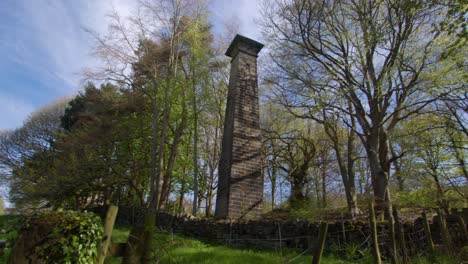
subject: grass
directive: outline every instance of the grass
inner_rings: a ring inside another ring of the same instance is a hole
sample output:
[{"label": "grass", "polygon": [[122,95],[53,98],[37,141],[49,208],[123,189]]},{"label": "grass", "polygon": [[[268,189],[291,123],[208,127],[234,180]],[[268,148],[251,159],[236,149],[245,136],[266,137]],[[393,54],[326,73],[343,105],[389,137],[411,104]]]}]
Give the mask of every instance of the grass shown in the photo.
[{"label": "grass", "polygon": [[[273,251],[262,251],[241,249],[237,249],[219,245],[214,245],[197,240],[180,236],[174,235],[164,232],[157,232],[155,239],[155,252],[159,259],[161,264],[188,263],[221,264],[234,264],[241,263],[245,264],[252,263],[256,264],[287,263],[297,264],[310,263],[312,259],[310,255],[303,255],[299,252],[288,250],[281,253]],[[113,242],[125,242],[129,232],[128,227],[119,227],[115,228],[112,236]],[[325,256],[323,264],[340,264],[351,263],[336,258],[332,256]],[[120,262],[120,258],[107,258],[105,264],[115,264]]]},{"label": "grass", "polygon": [[[252,263],[256,264],[285,263],[299,264],[306,263],[311,263],[312,257],[309,255],[299,255],[302,253],[290,250],[283,250],[283,252],[242,249],[236,249],[221,245],[217,245],[186,237],[175,235],[165,232],[158,232],[155,237],[155,253],[159,258],[161,264],[186,263],[223,264],[228,264],[241,263],[245,264]],[[113,242],[125,242],[128,236],[129,228],[125,226],[117,226],[113,232],[112,238]],[[341,264],[352,263],[337,258],[333,256],[324,256],[323,264]],[[115,264],[120,263],[120,258],[106,258],[106,264]]]},{"label": "grass", "polygon": [[411,260],[411,264],[455,264],[455,262],[454,261],[449,259],[447,256],[439,254],[436,254],[436,255],[428,257],[418,256],[414,258]]},{"label": "grass", "polygon": [[[207,243],[199,240],[171,234],[164,232],[158,232],[155,237],[155,253],[159,258],[161,264],[181,264],[188,263],[219,264],[232,264],[236,263],[247,264],[251,263],[258,264],[290,263],[292,264],[311,263],[310,251],[307,255],[299,255],[302,253],[290,250],[276,251],[265,251],[246,249],[236,249],[221,245]],[[0,216],[0,239],[10,239],[16,236],[16,230],[14,230],[18,222],[18,216]],[[412,260],[411,264],[450,264],[455,263],[450,261],[444,256],[435,256],[431,257],[417,257]],[[112,239],[114,242],[122,243],[127,241],[129,230],[129,226],[117,226],[113,231]],[[332,255],[324,255],[322,264],[372,263],[372,258],[367,258],[364,262],[350,261],[344,260]],[[121,259],[107,257],[105,264],[116,264],[121,263]],[[0,257],[0,263],[6,263],[9,250],[7,250],[5,255]]]},{"label": "grass", "polygon": [[[155,253],[159,258],[159,263],[164,264],[177,264],[192,263],[215,264],[247,264],[251,263],[255,264],[278,263],[278,264],[289,263],[293,264],[312,263],[312,258],[309,251],[307,255],[300,255],[300,252],[289,250],[283,250],[282,252],[231,248],[226,246],[213,244],[194,239],[176,235],[165,232],[158,232],[155,237]],[[455,264],[455,262],[449,260],[446,256],[439,255],[428,257],[416,257],[411,260],[411,264]],[[372,256],[361,261],[348,261],[330,254],[323,257],[322,264],[343,264],[360,263],[362,264],[373,263]],[[112,238],[114,242],[126,242],[130,228],[123,226],[119,226],[114,229]],[[121,263],[120,258],[106,258],[106,264],[116,264]]]}]

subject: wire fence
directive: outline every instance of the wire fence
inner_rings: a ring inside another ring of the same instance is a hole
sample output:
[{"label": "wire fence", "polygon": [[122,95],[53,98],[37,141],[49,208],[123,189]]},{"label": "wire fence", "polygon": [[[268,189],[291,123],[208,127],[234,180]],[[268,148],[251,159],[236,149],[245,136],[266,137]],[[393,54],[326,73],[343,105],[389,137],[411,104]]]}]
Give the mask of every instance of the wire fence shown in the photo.
[{"label": "wire fence", "polygon": [[[300,222],[275,223],[275,233],[270,229],[268,234],[260,232],[246,233],[245,229],[248,224],[244,223],[234,223],[230,222],[228,232],[224,232],[221,237],[197,237],[208,242],[236,247],[247,247],[250,249],[273,249],[284,257],[284,263],[295,263],[304,256],[309,255],[313,255],[315,246],[317,242],[318,233],[317,224],[311,223],[302,234],[298,234],[297,230],[291,231],[291,226],[300,226]],[[368,262],[372,257],[371,248],[373,244],[373,240],[371,237],[368,223],[357,224],[349,220],[330,223],[334,227],[327,233],[326,251],[331,252],[344,258],[348,261],[356,263]],[[402,227],[403,232],[404,250],[400,249],[398,254],[405,258],[414,256],[429,255],[431,252],[426,236],[422,221],[415,221],[411,223],[406,223],[398,222]],[[381,222],[378,226],[377,238],[380,251],[384,260],[389,258],[389,253],[392,249],[389,247],[390,237],[387,225]],[[437,224],[433,223],[431,226],[434,241],[438,244],[442,244],[442,240],[438,230]],[[462,236],[455,225],[451,225],[453,237],[453,241],[462,240],[466,242],[467,238]],[[188,236],[197,236],[189,233]],[[196,224],[193,229],[197,228]],[[289,254],[282,254],[285,252]]]},{"label": "wire fence", "polygon": [[[228,220],[220,221],[190,217],[186,218],[172,215],[163,215],[157,219],[158,225],[163,229],[175,233],[196,238],[210,243],[221,244],[234,247],[246,247],[250,249],[272,249],[279,253],[284,263],[296,263],[307,255],[314,255],[316,246],[318,242],[319,226],[317,222],[301,221],[232,221]],[[404,258],[431,254],[434,250],[433,243],[442,245],[444,241],[440,223],[447,221],[448,232],[450,236],[451,244],[456,248],[460,248],[467,243],[466,225],[452,219],[461,219],[460,215],[447,215],[447,219],[441,222],[442,218],[432,217],[432,224],[428,224],[424,213],[423,216],[410,222],[398,221],[394,228],[399,230],[393,234],[402,237],[402,244],[397,247],[397,255]],[[370,222],[342,217],[330,222],[326,239],[325,250],[346,259],[350,262],[360,263],[369,261],[373,254],[371,250],[374,244]],[[389,259],[393,254],[393,248],[389,246],[392,239],[388,222],[379,221],[376,227],[376,234],[378,247],[384,260]],[[431,238],[428,243],[428,231]]]}]

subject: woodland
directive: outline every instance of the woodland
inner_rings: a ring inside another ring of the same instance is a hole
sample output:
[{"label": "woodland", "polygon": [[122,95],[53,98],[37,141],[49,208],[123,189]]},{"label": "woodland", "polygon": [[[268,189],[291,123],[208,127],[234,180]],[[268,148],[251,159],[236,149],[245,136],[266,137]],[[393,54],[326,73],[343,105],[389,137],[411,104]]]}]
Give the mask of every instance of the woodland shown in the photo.
[{"label": "woodland", "polygon": [[[467,129],[468,120],[466,23],[468,6],[465,1],[355,0],[348,1],[270,0],[262,3],[259,25],[265,47],[259,55],[260,123],[262,134],[262,173],[264,177],[263,209],[266,217],[319,220],[327,213],[338,212],[350,219],[367,218],[368,202],[373,201],[377,215],[391,223],[395,221],[391,208],[436,209],[448,215],[452,208],[466,208],[468,204]],[[186,214],[209,218],[214,215],[230,65],[230,59],[223,55],[238,29],[234,24],[227,26],[225,35],[213,34],[206,1],[180,0],[141,1],[138,14],[126,18],[117,13],[111,14],[107,35],[98,34],[92,29],[86,29],[94,43],[93,55],[99,60],[101,66],[84,70],[85,85],[76,96],[57,100],[37,110],[17,129],[0,131],[0,181],[9,188],[8,201],[21,213],[47,209],[63,209],[79,211],[111,204],[128,208],[143,208],[147,211],[145,224],[146,236],[142,263],[151,263],[151,237],[155,235],[155,213]]]}]

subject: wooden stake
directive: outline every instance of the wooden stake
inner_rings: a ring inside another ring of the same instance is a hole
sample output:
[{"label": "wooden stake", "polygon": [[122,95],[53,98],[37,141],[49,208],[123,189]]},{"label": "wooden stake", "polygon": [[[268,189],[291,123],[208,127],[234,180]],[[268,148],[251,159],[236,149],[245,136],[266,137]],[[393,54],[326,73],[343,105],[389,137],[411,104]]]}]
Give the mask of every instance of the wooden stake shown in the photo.
[{"label": "wooden stake", "polygon": [[435,253],[434,252],[434,244],[432,238],[430,227],[427,217],[426,213],[424,211],[422,214],[424,231],[425,233],[426,242],[428,246],[428,248],[431,254]]},{"label": "wooden stake", "polygon": [[391,209],[393,209],[393,215],[395,222],[395,226],[397,238],[397,247],[398,249],[401,253],[402,259],[401,257],[402,263],[406,263],[405,264],[409,262],[408,256],[406,248],[406,244],[404,234],[404,230],[399,220],[398,211],[396,207],[395,206]]},{"label": "wooden stake", "polygon": [[447,228],[445,215],[444,214],[440,209],[437,209],[437,213],[439,217],[439,223],[441,234],[443,245],[445,250],[447,254],[450,254],[451,250],[451,241],[449,233]]},{"label": "wooden stake", "polygon": [[118,207],[113,205],[110,205],[107,212],[104,224],[104,234],[103,239],[98,249],[98,255],[96,261],[97,264],[103,264],[105,260],[109,246],[111,242],[112,233],[115,221],[118,211]]},{"label": "wooden stake", "polygon": [[129,237],[125,247],[124,255],[123,256],[122,263],[129,264],[139,264],[143,263],[143,258],[145,247],[144,249],[146,239],[148,235],[148,233],[143,226],[134,226],[130,231]]},{"label": "wooden stake", "polygon": [[462,234],[463,232],[464,241],[465,245],[468,245],[468,232],[467,227],[464,220],[462,216],[458,215],[455,215],[456,218],[460,227]]},{"label": "wooden stake", "polygon": [[372,252],[374,256],[374,263],[377,264],[382,264],[378,242],[377,229],[376,219],[374,205],[372,201],[369,204],[369,220],[371,232],[371,236],[373,243]]},{"label": "wooden stake", "polygon": [[325,245],[328,228],[328,223],[326,222],[321,222],[320,227],[319,234],[319,238],[318,242],[314,251],[313,259],[312,260],[312,264],[320,264],[321,258]]}]

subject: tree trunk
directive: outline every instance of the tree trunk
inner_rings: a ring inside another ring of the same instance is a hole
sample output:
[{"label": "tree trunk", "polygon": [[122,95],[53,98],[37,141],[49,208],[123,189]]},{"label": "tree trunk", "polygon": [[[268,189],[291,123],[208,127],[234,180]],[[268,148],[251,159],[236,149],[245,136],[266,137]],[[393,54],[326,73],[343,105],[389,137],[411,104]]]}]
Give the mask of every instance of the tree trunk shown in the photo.
[{"label": "tree trunk", "polygon": [[169,112],[170,109],[169,104],[169,94],[170,82],[171,70],[169,65],[168,71],[168,75],[166,79],[166,83],[164,93],[164,98],[163,121],[161,129],[161,134],[157,158],[155,159],[156,163],[156,167],[154,173],[151,178],[155,180],[155,184],[152,180],[151,184],[154,185],[152,195],[148,214],[145,220],[145,231],[147,234],[145,238],[143,264],[151,264],[153,256],[152,255],[153,239],[155,232],[155,224],[157,211],[159,207],[159,199],[161,183],[160,182],[161,178],[162,166],[164,151],[164,147],[166,139],[167,130],[168,126]]},{"label": "tree trunk", "polygon": [[[193,146],[193,154],[194,176],[194,195],[192,211],[192,215],[196,216],[198,209],[198,145],[198,111],[196,97],[196,88],[195,79],[193,79],[193,98],[192,105],[194,113],[194,123]],[[195,78],[195,71],[193,71],[193,78]]]},{"label": "tree trunk", "polygon": [[[360,211],[357,205],[356,189],[355,184],[355,174],[354,170],[355,156],[355,143],[354,134],[352,130],[348,131],[347,140],[347,149],[346,153],[347,157],[343,157],[336,128],[332,127],[335,124],[325,123],[325,131],[327,135],[333,143],[333,147],[337,160],[339,169],[344,187],[345,187],[345,193],[348,209],[348,211],[353,219],[355,217],[360,213]],[[355,128],[355,122],[353,117],[352,122],[352,127]],[[345,165],[345,160],[348,162]]]},{"label": "tree trunk", "polygon": [[206,208],[205,213],[206,217],[210,217],[211,213],[212,206],[213,192],[214,171],[213,169],[214,168],[210,168],[209,177],[207,194],[206,203]]},{"label": "tree trunk", "polygon": [[178,212],[181,213],[185,213],[184,206],[184,198],[186,190],[186,183],[184,177],[185,179],[186,173],[186,168],[184,165],[183,170],[182,182],[181,186],[179,199],[178,206]]},{"label": "tree trunk", "polygon": [[[326,195],[326,180],[327,166],[326,162],[327,162],[325,158],[321,160],[323,161],[322,168],[322,175],[321,173],[322,179],[322,201],[321,206],[322,208],[326,208],[327,204]],[[325,156],[327,154],[324,154],[324,158]]]},{"label": "tree trunk", "polygon": [[276,168],[274,165],[272,168],[272,174],[270,178],[271,180],[271,209],[274,210],[275,208],[275,203],[276,185]]},{"label": "tree trunk", "polygon": [[205,215],[208,219],[211,215],[212,201],[212,199],[211,188],[209,188],[207,195],[206,204]]},{"label": "tree trunk", "polygon": [[443,188],[440,183],[436,170],[432,172],[431,175],[433,177],[436,187],[437,194],[437,198],[439,206],[444,210],[445,214],[450,214],[449,203],[445,197]]},{"label": "tree trunk", "polygon": [[150,188],[150,196],[149,213],[155,213],[156,209],[155,201],[156,193],[155,183],[156,179],[156,174],[157,152],[158,144],[159,114],[159,109],[157,103],[158,86],[154,79],[152,83],[155,91],[153,102],[153,109],[152,128],[152,140],[151,153],[151,157]]},{"label": "tree trunk", "polygon": [[[403,179],[400,163],[400,162],[398,159],[393,162],[393,163],[395,171],[394,176],[395,174],[398,185],[398,190],[400,191],[404,191],[404,177]],[[392,144],[390,144],[390,148],[392,156],[395,157],[397,156]]]},{"label": "tree trunk", "polygon": [[168,199],[170,191],[170,182],[176,158],[177,157],[180,140],[186,128],[187,120],[186,112],[185,107],[183,107],[182,118],[181,123],[177,129],[174,136],[173,142],[171,146],[170,154],[161,190],[160,203],[159,202],[160,208],[165,208],[163,206]]},{"label": "tree trunk", "polygon": [[293,208],[299,208],[306,202],[307,198],[304,194],[304,190],[305,186],[304,182],[307,180],[304,178],[308,176],[305,173],[302,169],[298,169],[295,171],[290,175],[291,179],[291,190],[290,203]]},{"label": "tree trunk", "polygon": [[367,151],[368,158],[369,162],[373,189],[374,193],[376,213],[380,215],[385,211],[386,205],[386,194],[388,183],[387,173],[385,172],[380,163],[376,149],[372,149]]}]

